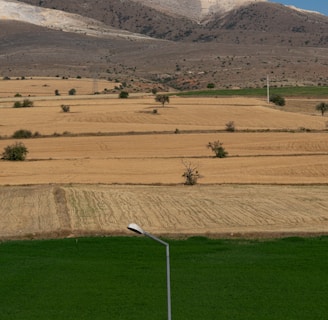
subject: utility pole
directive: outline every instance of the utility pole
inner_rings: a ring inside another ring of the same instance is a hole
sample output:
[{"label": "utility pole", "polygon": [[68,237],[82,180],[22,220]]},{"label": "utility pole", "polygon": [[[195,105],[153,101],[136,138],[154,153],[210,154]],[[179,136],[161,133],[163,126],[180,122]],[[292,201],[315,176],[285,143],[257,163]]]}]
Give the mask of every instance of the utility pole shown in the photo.
[{"label": "utility pole", "polygon": [[98,91],[98,82],[97,75],[98,74],[94,73],[93,82],[93,94],[97,93]]},{"label": "utility pole", "polygon": [[269,76],[267,73],[267,102],[269,105],[270,101],[270,87],[269,80]]}]

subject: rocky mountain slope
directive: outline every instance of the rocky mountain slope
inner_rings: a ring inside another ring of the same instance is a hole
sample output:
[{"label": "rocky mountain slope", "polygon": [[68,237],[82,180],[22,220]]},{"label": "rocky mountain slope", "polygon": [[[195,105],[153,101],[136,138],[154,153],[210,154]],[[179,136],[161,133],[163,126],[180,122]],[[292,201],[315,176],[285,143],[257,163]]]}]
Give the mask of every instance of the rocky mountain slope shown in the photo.
[{"label": "rocky mountain slope", "polygon": [[183,16],[195,21],[202,22],[202,20],[206,19],[213,14],[218,13],[222,14],[232,10],[252,3],[259,2],[264,2],[268,0],[132,0],[153,8],[159,11],[165,12],[169,14]]},{"label": "rocky mountain slope", "polygon": [[134,34],[125,30],[114,28],[95,19],[84,17],[80,15],[53,9],[43,8],[15,1],[8,1],[0,0],[0,11],[2,20],[12,20],[36,25],[61,31],[79,33],[93,36],[108,37],[119,37],[137,39],[141,38],[146,39],[149,37],[139,34]]},{"label": "rocky mountain slope", "polygon": [[[266,74],[270,74],[274,85],[328,84],[328,16],[294,9],[265,1],[211,0],[189,0],[189,8],[184,1],[170,0],[74,0],[67,1],[59,0],[0,0],[0,55],[0,71],[2,75],[37,75],[94,76],[113,79],[123,80],[137,90],[145,84],[182,89],[194,89],[206,87],[207,83],[212,82],[218,87],[230,87],[261,86],[265,85]],[[3,8],[5,4],[15,5],[18,9],[12,13],[15,23],[11,19]],[[183,7],[193,10],[182,11]],[[27,3],[34,6],[24,7]]]},{"label": "rocky mountain slope", "polygon": [[[309,33],[313,45],[328,45],[328,17],[310,12],[298,10],[281,5],[270,3],[265,0],[158,0],[103,0],[98,0],[95,6],[93,0],[72,0],[68,1],[56,0],[20,0],[38,7],[51,8],[80,15],[86,17],[94,19],[114,28],[123,29],[135,33],[139,33],[153,37],[176,41],[212,41],[217,39],[221,41],[222,35],[228,31],[232,33],[227,37],[234,41],[239,32],[260,32],[262,40],[255,34],[254,41],[246,36],[247,42],[251,41],[257,43],[264,41],[263,32],[276,35],[280,34],[278,41],[288,42],[291,38],[302,38]],[[301,45],[300,39],[298,39],[294,44]],[[223,36],[225,42],[230,40]],[[302,37],[297,36],[302,33]],[[277,39],[273,39],[275,43]]]}]

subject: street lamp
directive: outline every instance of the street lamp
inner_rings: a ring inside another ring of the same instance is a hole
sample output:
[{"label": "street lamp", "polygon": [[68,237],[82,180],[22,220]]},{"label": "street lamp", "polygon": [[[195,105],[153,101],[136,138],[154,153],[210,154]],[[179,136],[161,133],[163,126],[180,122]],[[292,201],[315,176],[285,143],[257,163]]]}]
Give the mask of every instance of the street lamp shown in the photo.
[{"label": "street lamp", "polygon": [[167,300],[168,316],[168,320],[171,320],[171,307],[170,278],[170,267],[169,248],[169,244],[149,233],[143,230],[141,227],[134,223],[130,223],[127,228],[132,231],[146,236],[160,243],[166,247],[166,259],[167,279]]}]

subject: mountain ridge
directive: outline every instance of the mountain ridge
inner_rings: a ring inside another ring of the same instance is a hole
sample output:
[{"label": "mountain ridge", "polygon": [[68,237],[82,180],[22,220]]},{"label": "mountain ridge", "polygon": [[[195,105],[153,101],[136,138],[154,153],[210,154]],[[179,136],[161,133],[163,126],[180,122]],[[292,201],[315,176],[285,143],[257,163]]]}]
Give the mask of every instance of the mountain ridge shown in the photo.
[{"label": "mountain ridge", "polygon": [[[138,0],[97,0],[97,6],[90,0],[21,0],[8,2],[35,5],[35,12],[44,8],[56,9],[57,21],[64,22],[58,15],[70,13],[82,21],[95,21],[95,25],[89,24],[98,35],[84,31],[76,34],[76,30],[53,30],[45,26],[31,25],[18,20],[14,21],[0,20],[0,74],[8,76],[32,75],[53,76],[58,75],[66,77],[72,76],[95,77],[120,80],[127,83],[134,90],[156,85],[166,89],[173,88],[180,90],[205,88],[208,83],[214,83],[218,87],[226,88],[249,87],[263,87],[266,83],[266,75],[269,74],[273,84],[277,86],[294,85],[328,85],[328,17],[314,13],[301,11],[265,1],[258,1],[244,5],[223,13],[219,11],[199,23],[176,14],[167,14],[144,5]],[[112,32],[110,36],[103,36],[106,28]]]},{"label": "mountain ridge", "polygon": [[[177,41],[212,41],[221,37],[220,33],[232,28],[233,24],[238,24],[235,20],[244,20],[243,24],[239,23],[238,30],[243,31],[251,30],[259,32],[284,33],[292,34],[301,33],[311,33],[312,45],[328,43],[328,37],[324,36],[328,31],[328,17],[323,15],[297,9],[293,9],[280,4],[270,3],[265,0],[227,0],[223,3],[229,4],[235,9],[223,12],[219,10],[210,14],[201,24],[184,16],[160,11],[146,5],[153,1],[166,3],[179,2],[175,0],[132,0],[111,0],[109,4],[107,0],[97,0],[97,6],[92,6],[92,0],[71,0],[67,2],[60,0],[21,0],[16,2],[26,3],[43,8],[53,8],[96,20],[110,27],[156,38]],[[319,32],[323,35],[323,39],[318,38]],[[207,0],[208,2],[213,1],[217,4],[217,0]],[[235,22],[223,23],[228,20]],[[200,2],[200,0],[191,0],[195,2]],[[248,11],[248,20],[243,19],[247,16]],[[288,38],[283,40],[288,43]]]},{"label": "mountain ridge", "polygon": [[110,37],[123,37],[136,39],[140,38],[145,39],[150,39],[147,36],[139,34],[132,33],[128,31],[114,28],[107,25],[95,19],[81,16],[82,15],[47,8],[43,8],[32,5],[11,0],[10,1],[0,0],[0,19],[5,20],[11,20],[24,22],[60,31],[80,33],[93,36]]},{"label": "mountain ridge", "polygon": [[242,6],[257,2],[265,2],[268,0],[131,0],[137,2],[138,2],[144,5],[173,14],[177,14],[188,18],[195,21],[200,22],[208,16],[213,14],[218,13],[222,14]]}]

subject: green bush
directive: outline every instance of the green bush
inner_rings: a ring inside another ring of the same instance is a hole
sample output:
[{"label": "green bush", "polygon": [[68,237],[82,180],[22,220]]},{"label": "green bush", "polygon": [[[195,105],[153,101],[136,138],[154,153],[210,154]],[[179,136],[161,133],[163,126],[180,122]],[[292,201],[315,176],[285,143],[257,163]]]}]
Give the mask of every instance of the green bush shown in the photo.
[{"label": "green bush", "polygon": [[25,107],[33,107],[34,105],[33,101],[32,101],[28,99],[24,99],[23,102],[22,106]]},{"label": "green bush", "polygon": [[285,100],[282,96],[275,94],[273,95],[271,95],[269,99],[271,103],[272,101],[275,105],[280,106],[284,106],[285,104]]},{"label": "green bush", "polygon": [[182,176],[183,177],[185,178],[185,185],[193,185],[197,184],[198,178],[199,180],[200,175],[198,171],[197,166],[195,166],[190,163],[183,163],[185,168],[185,170]]},{"label": "green bush", "polygon": [[156,88],[152,88],[151,93],[152,91],[152,94],[156,95],[158,91],[158,89]]},{"label": "green bush", "polygon": [[4,151],[2,154],[2,158],[3,160],[14,161],[24,161],[28,152],[28,151],[24,144],[20,142],[16,142],[15,144],[5,147]]},{"label": "green bush", "polygon": [[219,141],[218,139],[217,141],[211,142],[208,143],[207,147],[212,150],[215,154],[215,157],[220,158],[225,158],[228,154],[228,152],[226,152],[222,145],[224,144]]},{"label": "green bush", "polygon": [[22,108],[22,102],[18,101],[14,102],[13,108]]},{"label": "green bush", "polygon": [[235,126],[234,121],[228,121],[230,122],[226,123],[226,131],[230,132],[234,132],[235,130]]},{"label": "green bush", "polygon": [[24,108],[33,107],[34,105],[33,101],[32,101],[28,99],[24,99],[23,102],[17,101],[14,103],[13,107],[16,108]]},{"label": "green bush", "polygon": [[70,112],[70,107],[71,106],[67,105],[62,104],[61,107],[62,111],[66,113],[69,112]]},{"label": "green bush", "polygon": [[208,89],[212,89],[215,88],[215,84],[213,83],[208,83],[207,86]]},{"label": "green bush", "polygon": [[73,88],[69,90],[68,93],[70,95],[76,95],[76,89]]},{"label": "green bush", "polygon": [[127,91],[121,91],[119,95],[119,98],[124,99],[128,98],[129,94]]},{"label": "green bush", "polygon": [[28,130],[22,129],[15,131],[12,137],[16,139],[27,138],[31,138],[32,136],[32,132]]}]

